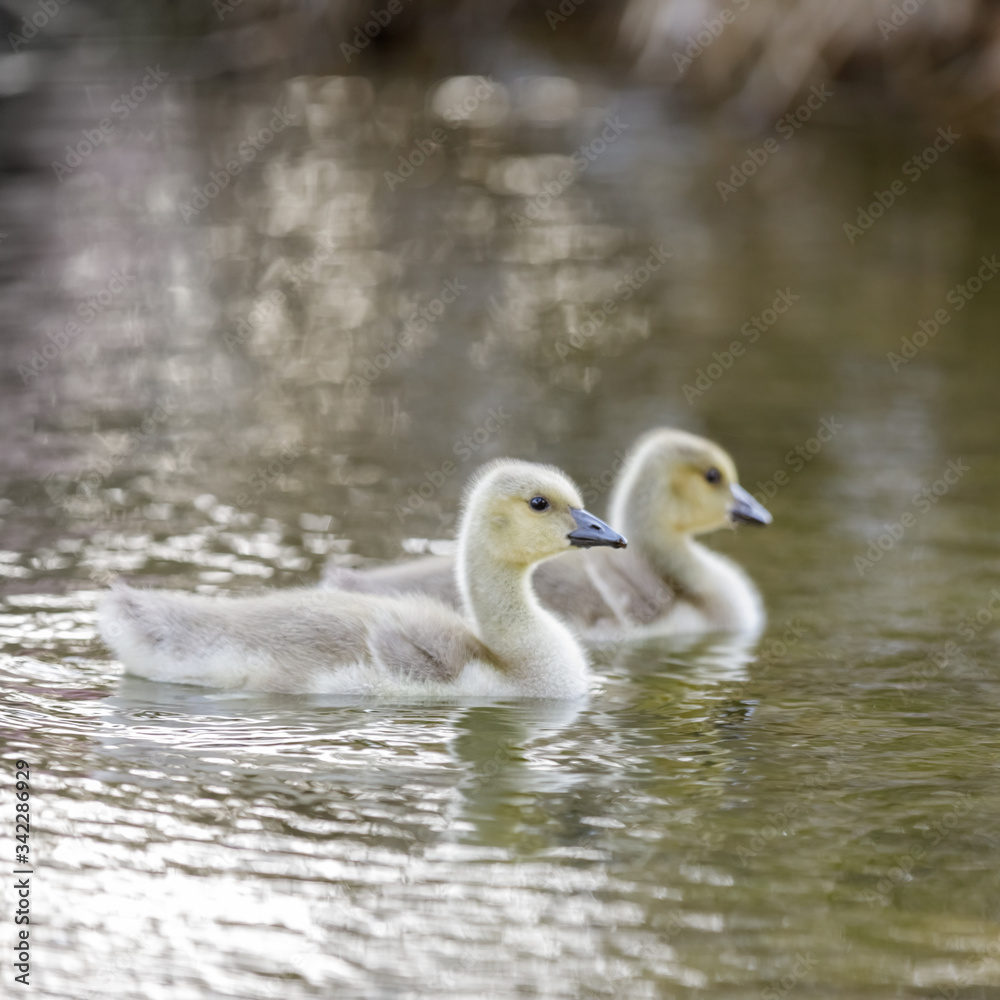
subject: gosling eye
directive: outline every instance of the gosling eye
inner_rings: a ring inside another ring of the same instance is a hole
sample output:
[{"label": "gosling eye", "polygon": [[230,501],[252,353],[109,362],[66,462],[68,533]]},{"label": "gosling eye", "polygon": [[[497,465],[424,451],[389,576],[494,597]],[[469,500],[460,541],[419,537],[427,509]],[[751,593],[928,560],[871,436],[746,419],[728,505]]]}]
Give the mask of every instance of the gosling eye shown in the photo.
[{"label": "gosling eye", "polygon": [[704,475],[707,482],[713,484],[720,482],[722,477],[720,472],[717,468],[713,466],[706,471]]},{"label": "gosling eye", "polygon": [[536,496],[527,502],[529,502],[529,506],[534,510],[539,512],[548,509],[550,505],[548,500],[541,496]]}]

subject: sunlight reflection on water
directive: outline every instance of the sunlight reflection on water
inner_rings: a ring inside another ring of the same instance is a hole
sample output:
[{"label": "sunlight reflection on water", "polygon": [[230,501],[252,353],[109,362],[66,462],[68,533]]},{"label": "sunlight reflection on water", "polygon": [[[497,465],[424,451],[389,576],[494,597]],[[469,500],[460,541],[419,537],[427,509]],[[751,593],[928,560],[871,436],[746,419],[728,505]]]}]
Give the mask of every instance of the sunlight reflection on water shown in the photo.
[{"label": "sunlight reflection on water", "polygon": [[[737,153],[708,131],[676,124],[648,93],[595,86],[551,71],[489,84],[476,77],[296,78],[250,96],[222,85],[196,100],[169,86],[143,112],[164,132],[161,148],[98,155],[59,189],[51,301],[8,346],[16,370],[122,269],[135,275],[57,356],[0,400],[4,449],[0,626],[4,757],[32,760],[40,888],[37,971],[46,997],[150,997],[680,996],[756,997],[792,975],[795,993],[924,997],[954,981],[1000,987],[997,954],[996,637],[982,628],[948,667],[925,676],[926,655],[987,602],[1000,562],[995,529],[995,299],[986,294],[900,377],[884,357],[993,244],[995,201],[970,165],[947,164],[857,248],[846,245],[839,226],[900,150],[865,136],[805,132],[736,200],[722,204],[713,186]],[[713,539],[761,582],[773,621],[759,648],[713,640],[599,650],[599,683],[583,705],[379,702],[228,694],[123,679],[95,638],[94,601],[110,575],[206,593],[315,582],[326,558],[350,565],[447,547],[463,482],[480,461],[505,453],[557,462],[605,498],[601,475],[640,430],[674,422],[711,434],[732,450],[748,487],[758,491],[784,472],[767,533]],[[959,456],[973,471],[864,576],[852,560]],[[689,406],[683,391],[784,288],[801,300]],[[844,429],[797,470],[787,456],[833,414]],[[262,135],[277,108],[292,120],[245,163],[240,145]],[[767,660],[793,621],[804,637]],[[616,114],[627,128],[595,145]]]}]

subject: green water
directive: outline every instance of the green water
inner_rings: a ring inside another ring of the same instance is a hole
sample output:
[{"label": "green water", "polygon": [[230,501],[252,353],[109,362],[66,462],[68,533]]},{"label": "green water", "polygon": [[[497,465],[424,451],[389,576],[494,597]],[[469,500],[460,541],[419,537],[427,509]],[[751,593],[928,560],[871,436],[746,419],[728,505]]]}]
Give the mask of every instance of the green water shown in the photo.
[{"label": "green water", "polygon": [[[0,426],[4,840],[13,845],[13,760],[28,760],[32,776],[32,986],[43,997],[631,998],[1000,997],[998,572],[998,286],[957,293],[1000,248],[994,172],[960,139],[914,182],[902,166],[948,123],[930,122],[896,134],[848,130],[835,97],[723,202],[717,187],[755,146],[682,121],[660,95],[587,78],[516,84],[517,68],[498,86],[404,76],[280,81],[201,92],[165,83],[135,126],[56,186],[0,188],[8,225],[8,317]],[[210,593],[315,582],[327,557],[352,565],[423,551],[452,536],[462,483],[480,461],[505,454],[558,463],[580,481],[602,513],[610,468],[639,432],[676,424],[718,439],[776,516],[772,527],[715,538],[761,585],[771,622],[760,642],[650,643],[595,651],[600,688],[580,706],[515,703],[388,705],[365,701],[228,694],[126,680],[95,637],[93,601],[110,576]],[[843,226],[898,178],[905,193],[852,244]],[[904,365],[889,358],[941,309],[948,319]],[[262,146],[213,198],[205,190],[252,139]],[[26,376],[22,367],[63,331],[69,345]],[[262,131],[278,111],[292,121],[265,142]],[[6,980],[15,926],[2,929]]]}]

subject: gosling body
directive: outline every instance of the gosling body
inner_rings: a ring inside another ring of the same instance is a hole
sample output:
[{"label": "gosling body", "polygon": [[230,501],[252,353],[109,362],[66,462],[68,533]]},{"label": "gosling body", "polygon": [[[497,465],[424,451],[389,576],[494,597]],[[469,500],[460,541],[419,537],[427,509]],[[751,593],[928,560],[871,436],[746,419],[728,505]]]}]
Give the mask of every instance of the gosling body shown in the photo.
[{"label": "gosling body", "polygon": [[584,510],[577,489],[558,469],[507,460],[487,467],[471,484],[461,522],[459,555],[455,570],[463,614],[431,597],[414,593],[403,597],[315,590],[295,590],[248,598],[222,598],[115,587],[100,606],[101,634],[130,673],[153,680],[268,692],[363,694],[406,696],[474,695],[479,696],[578,697],[588,690],[589,672],[586,655],[567,625],[539,604],[530,585],[534,566],[575,546],[625,546],[624,538]]}]

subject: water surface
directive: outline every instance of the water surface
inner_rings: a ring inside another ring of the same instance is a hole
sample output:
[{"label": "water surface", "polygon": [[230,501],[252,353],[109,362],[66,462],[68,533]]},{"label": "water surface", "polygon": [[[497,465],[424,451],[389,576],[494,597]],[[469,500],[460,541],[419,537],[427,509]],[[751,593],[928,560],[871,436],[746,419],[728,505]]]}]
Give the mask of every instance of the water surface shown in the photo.
[{"label": "water surface", "polygon": [[[896,134],[847,129],[833,101],[724,202],[717,187],[752,146],[687,122],[659,95],[523,58],[492,78],[429,78],[405,66],[377,78],[315,77],[196,88],[166,82],[123,134],[64,181],[5,180],[0,205],[19,250],[5,265],[17,318],[5,332],[0,529],[3,759],[28,759],[33,773],[33,985],[42,997],[636,997],[1000,997],[997,590],[997,295],[993,286],[948,300],[1000,247],[993,173],[959,143],[853,244],[842,228],[934,137],[938,122]],[[598,684],[587,703],[419,703],[229,694],[125,679],[95,636],[94,600],[115,573],[144,584],[213,593],[314,583],[326,558],[351,566],[435,549],[452,536],[461,486],[479,461],[505,454],[558,463],[583,484],[596,511],[604,510],[609,470],[639,432],[679,424],[721,441],[776,522],[713,540],[747,567],[765,594],[771,622],[760,642],[639,643],[596,651]],[[941,308],[949,321],[896,371],[891,358]],[[45,365],[18,372],[75,318],[82,328]],[[262,147],[212,198],[206,194],[250,139]],[[79,306],[105,291],[111,299],[86,322]],[[291,123],[262,139],[278,111]],[[88,128],[87,106],[63,130]],[[22,222],[29,195],[40,221]]]}]

